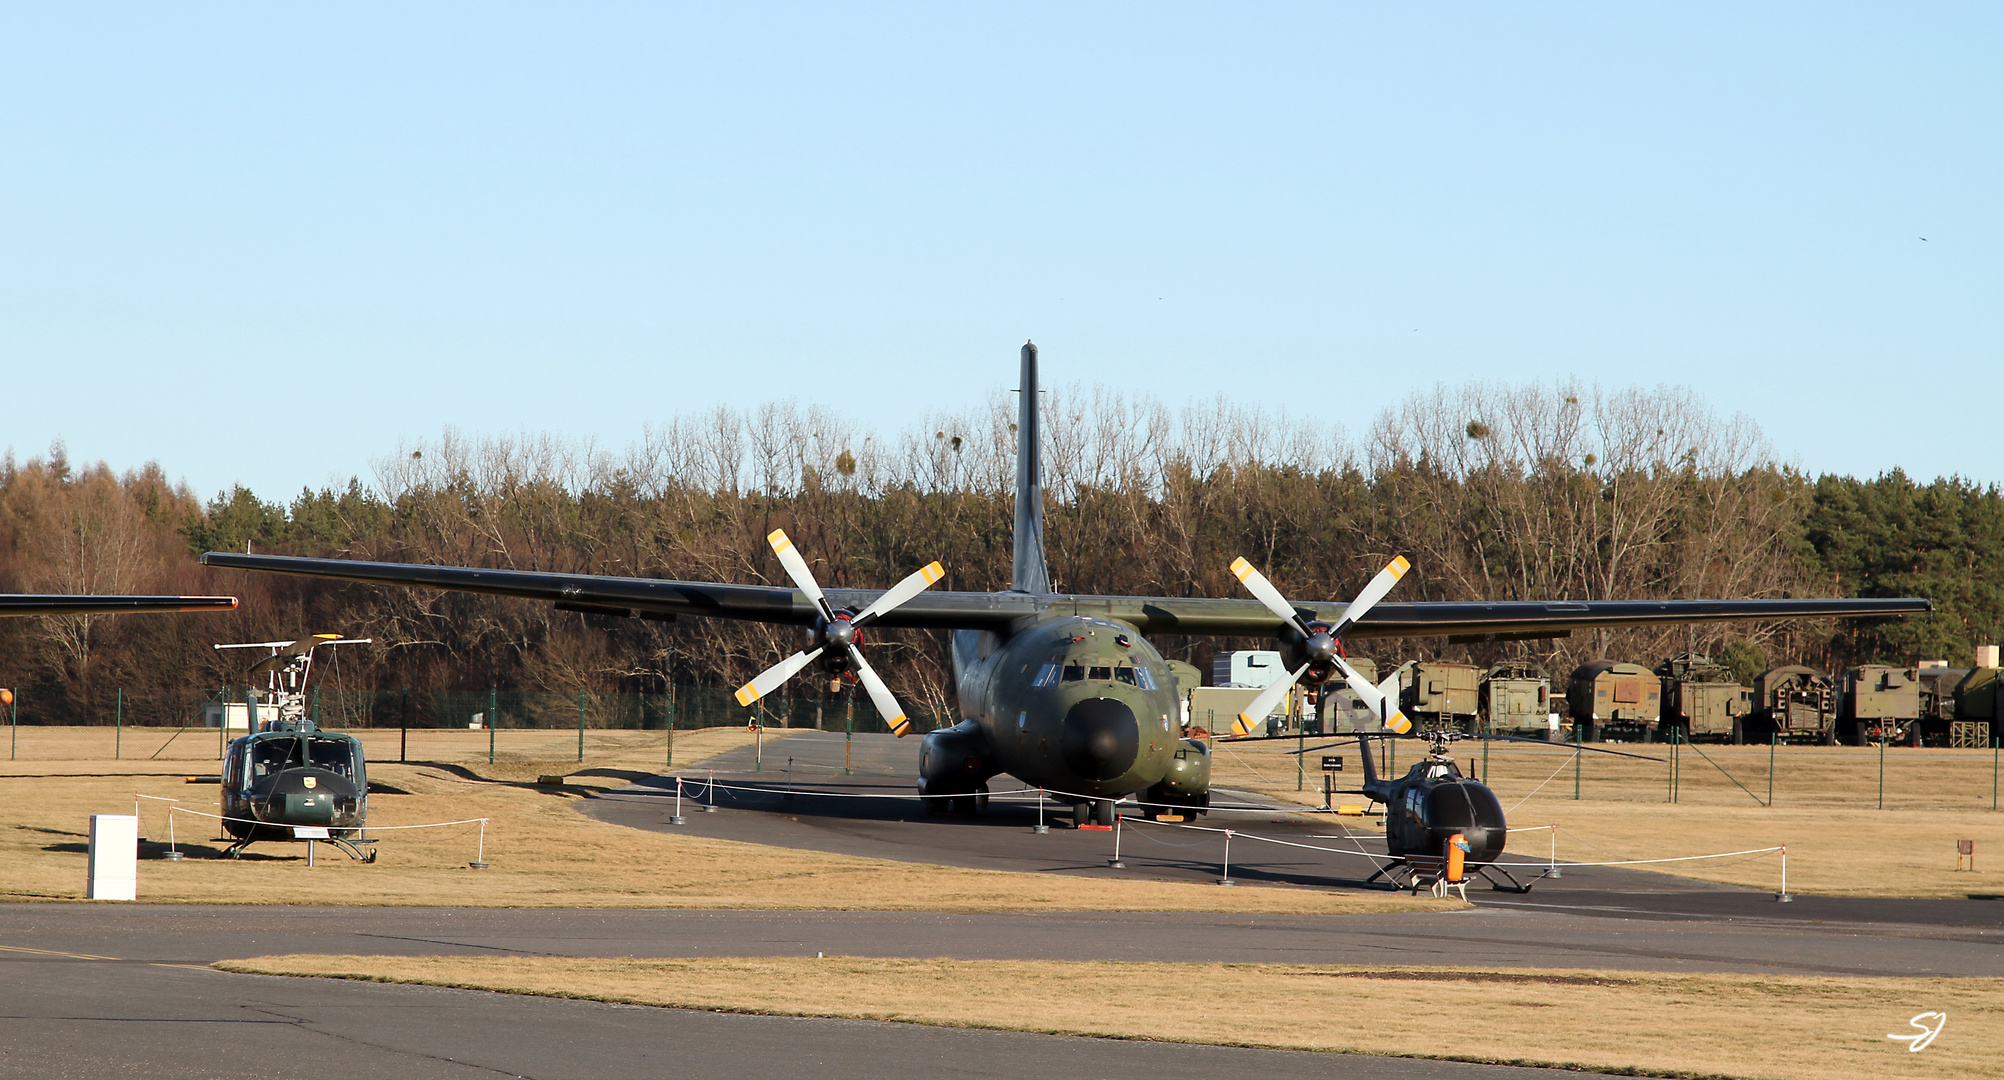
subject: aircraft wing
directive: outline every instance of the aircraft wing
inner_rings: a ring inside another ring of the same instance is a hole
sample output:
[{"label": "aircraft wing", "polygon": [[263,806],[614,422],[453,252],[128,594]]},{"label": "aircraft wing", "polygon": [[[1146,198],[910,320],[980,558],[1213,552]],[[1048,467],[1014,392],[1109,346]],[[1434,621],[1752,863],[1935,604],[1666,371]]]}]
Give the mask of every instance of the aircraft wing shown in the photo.
[{"label": "aircraft wing", "polygon": [[[505,596],[552,602],[562,609],[617,616],[664,617],[691,615],[809,626],[820,616],[820,609],[795,588],[327,559],[215,552],[203,555],[204,565]],[[912,598],[878,621],[877,625],[919,628],[1002,630],[1022,618],[1038,616],[1044,598],[1015,593],[960,593],[927,591]],[[882,590],[827,589],[824,593],[833,607],[861,611],[882,594]]]},{"label": "aircraft wing", "polygon": [[[819,609],[794,588],[215,552],[203,555],[204,565],[550,601],[564,609],[619,616],[666,617],[693,615],[798,625],[813,624]],[[1927,599],[1853,599],[1450,602],[1383,602],[1343,632],[1346,639],[1393,637],[1445,637],[1469,640],[1562,637],[1575,630],[1696,622],[1892,616],[1932,611]],[[1027,617],[1074,614],[1123,620],[1150,634],[1275,636],[1283,623],[1255,599],[1045,595],[928,591],[920,594],[879,620],[886,627],[1005,630]],[[862,611],[882,591],[831,589],[825,592],[833,607]],[[1310,621],[1335,621],[1347,603],[1332,601],[1296,605]]]},{"label": "aircraft wing", "polygon": [[238,607],[238,598],[230,596],[165,596],[42,594],[0,594],[0,616],[79,615],[98,615],[174,611],[228,610]]},{"label": "aircraft wing", "polygon": [[[1345,640],[1397,637],[1447,637],[1453,640],[1503,640],[1563,637],[1577,630],[1720,621],[1770,621],[1787,619],[1895,616],[1933,611],[1931,601],[1915,598],[1820,598],[1744,600],[1487,601],[1381,602],[1341,633]],[[1097,600],[1107,615],[1134,623],[1146,632],[1203,635],[1266,636],[1279,633],[1283,624],[1256,599],[1080,597],[1077,605],[1088,614]],[[1346,602],[1295,603],[1295,607],[1309,621],[1334,622],[1348,606]]]}]

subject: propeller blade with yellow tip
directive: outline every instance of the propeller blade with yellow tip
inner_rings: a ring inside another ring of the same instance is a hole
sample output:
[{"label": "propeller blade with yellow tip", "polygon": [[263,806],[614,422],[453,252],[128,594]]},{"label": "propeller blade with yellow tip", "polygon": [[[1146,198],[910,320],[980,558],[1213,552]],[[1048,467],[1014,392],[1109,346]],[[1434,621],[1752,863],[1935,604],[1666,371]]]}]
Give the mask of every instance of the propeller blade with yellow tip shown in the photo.
[{"label": "propeller blade with yellow tip", "polygon": [[1239,736],[1252,735],[1260,724],[1264,723],[1309,666],[1303,664],[1266,688],[1234,719],[1232,727],[1233,734]]},{"label": "propeller blade with yellow tip", "polygon": [[799,553],[783,529],[775,529],[766,538],[784,568],[799,590],[820,609],[824,618],[833,618],[833,612],[803,557]]},{"label": "propeller blade with yellow tip", "polygon": [[1410,569],[1410,563],[1403,556],[1394,558],[1351,602],[1332,627],[1332,632],[1339,633],[1348,624],[1358,620],[1386,595]]},{"label": "propeller blade with yellow tip", "polygon": [[1334,661],[1350,687],[1373,713],[1383,719],[1386,729],[1403,735],[1412,729],[1410,722],[1391,702],[1390,695],[1338,656]]},{"label": "propeller blade with yellow tip", "polygon": [[1242,556],[1234,559],[1231,565],[1232,572],[1251,593],[1274,614],[1293,625],[1305,635],[1309,631],[1299,615],[1267,578],[1246,559]]},{"label": "propeller blade with yellow tip", "polygon": [[857,615],[854,622],[859,627],[902,605],[943,577],[943,567],[937,560],[910,575],[886,592]]},{"label": "propeller blade with yellow tip", "polygon": [[824,650],[817,648],[811,651],[799,652],[768,668],[738,690],[735,696],[740,706],[747,707],[775,689],[793,675],[820,656]]},{"label": "propeller blade with yellow tip", "polygon": [[849,650],[856,673],[866,689],[873,703],[885,720],[894,735],[902,738],[910,731],[910,723],[896,698],[875,671],[868,665],[859,649],[852,645]]}]

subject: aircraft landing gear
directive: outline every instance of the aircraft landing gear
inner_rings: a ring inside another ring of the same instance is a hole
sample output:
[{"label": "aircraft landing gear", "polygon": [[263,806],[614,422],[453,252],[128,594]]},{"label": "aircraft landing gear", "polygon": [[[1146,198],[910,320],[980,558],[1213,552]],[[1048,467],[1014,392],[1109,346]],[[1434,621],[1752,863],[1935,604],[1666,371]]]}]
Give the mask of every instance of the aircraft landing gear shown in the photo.
[{"label": "aircraft landing gear", "polygon": [[1115,813],[1114,801],[1109,799],[1077,800],[1072,804],[1072,816],[1074,828],[1109,828],[1113,825]]}]

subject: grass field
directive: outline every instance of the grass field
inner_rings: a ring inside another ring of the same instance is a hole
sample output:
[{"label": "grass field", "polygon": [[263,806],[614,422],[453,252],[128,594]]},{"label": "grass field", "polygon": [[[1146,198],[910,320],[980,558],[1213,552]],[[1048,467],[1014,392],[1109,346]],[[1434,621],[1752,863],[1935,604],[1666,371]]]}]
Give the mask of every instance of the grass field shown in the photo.
[{"label": "grass field", "polygon": [[[2004,979],[1857,979],[1584,971],[1425,969],[1240,965],[825,958],[585,959],[570,958],[283,956],[219,962],[224,971],[329,976],[737,1012],[872,1019],[1075,1035],[1471,1060],[1662,1076],[1833,1080],[2004,1076]],[[1908,1018],[1927,1011],[1949,1014],[1936,1041],[1918,1053],[1885,1036],[1915,1033]]]},{"label": "grass field", "polygon": [[[1674,804],[1670,802],[1669,746],[1610,746],[1664,760],[1642,761],[1591,753],[1579,756],[1579,800],[1574,800],[1574,755],[1568,745],[1490,744],[1486,766],[1480,745],[1456,745],[1463,772],[1482,776],[1496,792],[1513,827],[1557,825],[1557,858],[1579,862],[1665,858],[1787,845],[1789,891],[1833,895],[1948,897],[2004,894],[2004,813],[1991,811],[1993,757],[1991,751],[1893,748],[1885,754],[1885,810],[1878,809],[1879,755],[1875,748],[1782,747],[1775,754],[1773,807],[1768,800],[1769,747],[1681,747]],[[1214,783],[1320,806],[1319,757],[1341,754],[1345,765],[1334,786],[1355,788],[1362,782],[1356,740],[1310,754],[1297,791],[1293,740],[1220,746],[1214,756]],[[1644,868],[1704,880],[1775,890],[1780,887],[1780,859],[1768,855],[1725,862],[1696,861]],[[1553,851],[1548,832],[1513,835],[1509,859],[1541,860]],[[1956,840],[1975,841],[1976,871],[1957,871]],[[1400,773],[1417,759],[1414,743],[1399,744],[1394,763]],[[1362,803],[1354,794],[1335,801]],[[1310,739],[1308,747],[1335,741]]]},{"label": "grass field", "polygon": [[[380,833],[382,856],[375,865],[356,864],[323,845],[317,867],[306,866],[300,844],[253,845],[242,860],[217,859],[216,822],[177,813],[175,839],[193,856],[181,863],[142,859],[139,899],[155,902],[810,909],[1255,911],[1351,913],[1460,907],[1460,902],[1305,890],[1239,888],[981,871],[850,857],[636,830],[594,821],[575,811],[577,798],[659,772],[665,752],[659,732],[587,732],[587,762],[575,763],[576,732],[500,731],[495,766],[487,766],[485,733],[434,732],[441,742],[424,747],[444,760],[407,764],[372,760],[370,779],[405,793],[371,795],[369,820],[374,827],[486,817],[485,870],[470,870],[481,840],[478,825]],[[89,814],[133,812],[135,791],[214,814],[217,787],[183,781],[197,762],[52,760],[11,761],[0,777],[0,900],[79,900],[84,890]],[[752,737],[739,727],[678,733],[677,765],[744,744]],[[165,802],[139,800],[146,855],[168,838]],[[395,754],[392,731],[366,736],[371,755]],[[534,783],[545,772],[568,776],[560,789]]]}]

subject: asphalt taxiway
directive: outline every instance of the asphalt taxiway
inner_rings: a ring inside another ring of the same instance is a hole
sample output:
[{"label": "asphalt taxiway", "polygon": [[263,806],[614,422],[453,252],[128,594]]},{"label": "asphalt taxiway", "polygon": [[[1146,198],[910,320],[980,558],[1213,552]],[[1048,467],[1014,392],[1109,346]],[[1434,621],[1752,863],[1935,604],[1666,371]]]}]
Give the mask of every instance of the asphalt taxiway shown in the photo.
[{"label": "asphalt taxiway", "polygon": [[[2004,902],[1795,899],[1612,868],[1573,868],[1521,895],[1471,889],[1471,910],[1335,917],[1239,914],[804,912],[31,904],[0,907],[0,1076],[45,1077],[534,1077],[811,1075],[829,1080],[1037,1075],[1203,1077],[1222,1075],[1435,1080],[1552,1075],[1536,1070],[1403,1059],[1070,1038],[882,1023],[736,1015],[368,983],[223,974],[206,966],[219,959],[285,953],[684,957],[796,955],[1510,966],[1882,976],[2004,976]],[[579,804],[589,815],[630,826],[890,858],[1057,874],[1124,874],[1206,882],[1222,877],[1222,835],[1144,826],[1121,830],[1123,869],[1106,866],[1114,835],[1057,829],[1035,834],[1035,804],[997,798],[981,818],[927,818],[899,765],[913,756],[910,742],[801,735],[716,761],[718,811],[703,813],[685,786],[682,826],[669,825],[676,783],[659,779]],[[1373,863],[1327,819],[1305,821],[1276,808],[1211,818],[1233,818],[1232,878],[1256,887],[1356,888]],[[1245,838],[1254,832],[1304,844],[1290,849]],[[803,794],[812,789],[884,796],[862,799]]]}]

